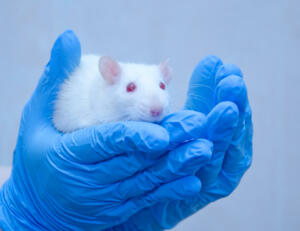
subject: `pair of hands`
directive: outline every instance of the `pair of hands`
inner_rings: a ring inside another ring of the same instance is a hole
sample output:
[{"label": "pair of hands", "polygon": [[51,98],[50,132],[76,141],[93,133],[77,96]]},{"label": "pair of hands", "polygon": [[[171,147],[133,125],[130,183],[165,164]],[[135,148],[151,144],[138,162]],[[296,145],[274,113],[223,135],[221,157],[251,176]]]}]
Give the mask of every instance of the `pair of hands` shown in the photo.
[{"label": "pair of hands", "polygon": [[202,60],[196,68],[191,78],[185,109],[166,117],[160,125],[142,122],[122,122],[100,125],[65,134],[59,133],[52,125],[53,104],[60,85],[80,63],[81,53],[80,43],[72,31],[66,31],[55,41],[49,61],[35,91],[23,111],[17,144],[14,154],[12,177],[2,186],[0,198],[0,227],[6,230],[160,230],[173,227],[183,219],[197,211],[209,203],[228,195],[234,190],[251,163],[252,147],[252,131],[251,112],[241,71],[235,65],[223,65],[220,59],[210,56]]}]

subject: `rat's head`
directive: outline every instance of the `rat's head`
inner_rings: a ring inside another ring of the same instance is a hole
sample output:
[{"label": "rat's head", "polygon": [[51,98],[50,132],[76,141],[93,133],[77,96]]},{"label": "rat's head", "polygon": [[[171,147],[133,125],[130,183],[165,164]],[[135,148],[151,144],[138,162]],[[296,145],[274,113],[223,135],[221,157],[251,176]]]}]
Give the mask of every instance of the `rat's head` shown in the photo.
[{"label": "rat's head", "polygon": [[99,70],[102,76],[113,92],[116,92],[116,99],[117,110],[124,119],[133,120],[140,120],[154,122],[159,121],[168,113],[169,99],[167,87],[171,79],[171,71],[166,61],[161,63],[160,65],[150,65],[127,63],[119,63],[107,56],[102,56],[99,60]]}]

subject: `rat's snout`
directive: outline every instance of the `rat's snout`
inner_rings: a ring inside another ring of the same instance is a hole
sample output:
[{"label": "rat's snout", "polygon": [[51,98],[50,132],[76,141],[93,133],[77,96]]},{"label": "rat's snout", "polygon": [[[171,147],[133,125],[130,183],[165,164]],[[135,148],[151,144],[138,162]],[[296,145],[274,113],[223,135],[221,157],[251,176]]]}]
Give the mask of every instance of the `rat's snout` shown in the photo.
[{"label": "rat's snout", "polygon": [[153,117],[158,117],[162,114],[163,110],[163,107],[161,106],[154,106],[156,107],[152,107],[150,110],[150,115]]}]

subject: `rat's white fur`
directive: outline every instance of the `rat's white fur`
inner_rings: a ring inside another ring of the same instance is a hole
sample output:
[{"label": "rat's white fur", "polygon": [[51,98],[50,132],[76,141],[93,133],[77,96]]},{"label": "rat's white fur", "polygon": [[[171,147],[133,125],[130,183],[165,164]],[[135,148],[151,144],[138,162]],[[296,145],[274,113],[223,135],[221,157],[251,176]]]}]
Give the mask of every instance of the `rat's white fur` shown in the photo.
[{"label": "rat's white fur", "polygon": [[[160,82],[164,82],[163,76],[158,65],[149,65],[129,63],[119,63],[121,70],[120,78],[118,82],[114,84],[110,84],[105,81],[101,75],[98,68],[98,63],[100,56],[92,55],[86,55],[82,57],[80,65],[75,71],[62,85],[55,103],[55,109],[53,118],[53,122],[56,128],[63,132],[70,132],[78,129],[97,124],[125,120],[139,120],[153,122],[159,121],[166,115],[169,104],[169,99],[167,90],[162,90],[159,86]],[[162,115],[158,117],[152,117],[150,114],[150,109],[159,105],[164,109]],[[133,92],[126,92],[126,85],[133,81],[136,85],[136,90]]]}]

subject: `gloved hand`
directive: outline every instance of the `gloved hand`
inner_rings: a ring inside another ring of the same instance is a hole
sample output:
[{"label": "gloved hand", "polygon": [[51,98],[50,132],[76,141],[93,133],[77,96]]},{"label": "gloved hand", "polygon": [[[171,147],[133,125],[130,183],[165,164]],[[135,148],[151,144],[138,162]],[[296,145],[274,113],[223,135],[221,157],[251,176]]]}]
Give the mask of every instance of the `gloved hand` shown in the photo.
[{"label": "gloved hand", "polygon": [[[51,121],[53,110],[53,105],[60,85],[79,64],[81,56],[80,42],[71,31],[67,31],[58,38],[53,47],[50,60],[31,98],[24,108],[22,115],[18,139],[14,154],[12,175],[1,188],[0,195],[0,226],[4,231],[9,230],[100,230],[114,226],[124,222],[131,216],[144,208],[155,205],[159,202],[175,201],[194,196],[200,192],[201,182],[195,175],[195,170],[208,163],[212,153],[212,143],[205,139],[200,139],[206,128],[205,117],[200,113],[184,111],[181,115],[180,121],[181,126],[170,126],[166,129],[157,124],[138,122],[125,122],[113,123],[91,127],[66,134],[59,133],[53,126]],[[164,156],[169,147],[173,148]],[[189,124],[192,120],[196,124]]]},{"label": "gloved hand", "polygon": [[[201,191],[195,196],[187,197],[183,200],[166,201],[144,209],[133,216],[126,222],[109,230],[162,230],[171,228],[187,217],[193,214],[208,204],[223,197],[228,196],[236,188],[245,172],[250,166],[252,158],[252,129],[251,110],[248,100],[246,86],[242,77],[242,73],[238,67],[234,65],[222,64],[221,60],[214,56],[208,56],[201,61],[193,72],[190,83],[185,109],[192,110],[208,114],[207,121],[207,132],[205,137],[213,142],[213,154],[209,163],[203,167],[199,166],[196,174],[201,181],[202,185]],[[180,123],[180,120],[172,120],[172,117],[166,119],[161,126],[168,128],[165,124],[169,124],[168,119],[173,124]]]}]

